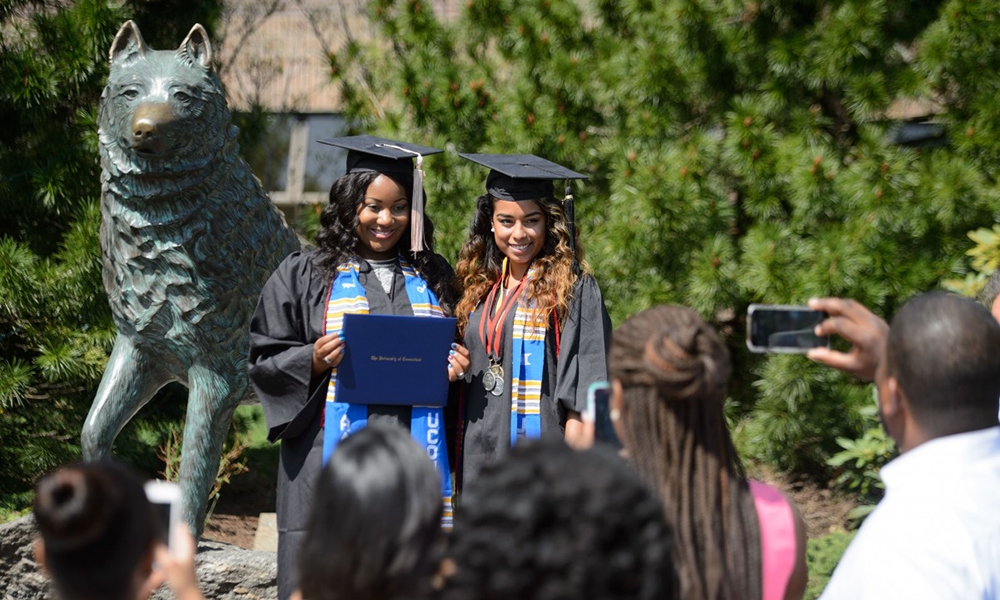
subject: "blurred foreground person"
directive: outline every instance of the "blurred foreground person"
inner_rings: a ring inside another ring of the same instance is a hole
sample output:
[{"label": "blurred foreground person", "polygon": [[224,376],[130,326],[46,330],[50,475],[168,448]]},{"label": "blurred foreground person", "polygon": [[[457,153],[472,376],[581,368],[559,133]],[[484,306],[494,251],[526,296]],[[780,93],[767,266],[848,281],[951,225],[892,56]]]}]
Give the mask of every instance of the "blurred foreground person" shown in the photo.
[{"label": "blurred foreground person", "polygon": [[401,426],[385,421],[377,421],[340,442],[319,478],[305,538],[298,560],[301,597],[307,600],[418,600],[427,596],[440,553],[442,507],[437,469],[424,450]]},{"label": "blurred foreground person", "polygon": [[879,472],[887,490],[844,554],[823,595],[822,599],[1000,599],[1000,429],[997,425],[997,399],[1000,395],[1000,326],[985,308],[958,296],[936,292],[920,296],[903,306],[890,326],[855,301],[835,299],[813,300],[809,306],[832,315],[817,327],[817,335],[839,334],[854,344],[845,354],[825,348],[810,351],[809,358],[876,382],[880,417],[888,434],[895,440],[901,454]]},{"label": "blurred foreground person", "polygon": [[618,457],[599,449],[577,452],[556,439],[516,445],[505,459],[484,468],[478,480],[467,490],[455,524],[448,560],[441,568],[446,577],[441,597],[445,600],[670,600],[677,597],[676,578],[670,559],[671,538],[658,502],[638,477]]},{"label": "blurred foreground person", "polygon": [[722,410],[730,369],[729,354],[715,332],[691,308],[664,305],[650,308],[626,320],[614,333],[609,362],[612,381],[611,418],[621,440],[640,475],[660,494],[667,521],[676,535],[675,553],[681,584],[681,597],[687,600],[757,599],[774,600],[802,598],[806,585],[805,534],[801,516],[776,488],[757,482],[748,482],[732,443]]},{"label": "blurred foreground person", "polygon": [[[180,600],[201,600],[194,565],[195,544],[186,526],[178,527],[174,539],[184,542],[171,555],[157,541],[157,526],[151,505],[146,497],[141,480],[125,467],[109,461],[97,461],[64,468],[38,479],[34,504],[34,514],[40,534],[35,547],[36,560],[51,578],[61,600],[143,600],[166,579]],[[153,570],[154,558],[158,570]]]}]

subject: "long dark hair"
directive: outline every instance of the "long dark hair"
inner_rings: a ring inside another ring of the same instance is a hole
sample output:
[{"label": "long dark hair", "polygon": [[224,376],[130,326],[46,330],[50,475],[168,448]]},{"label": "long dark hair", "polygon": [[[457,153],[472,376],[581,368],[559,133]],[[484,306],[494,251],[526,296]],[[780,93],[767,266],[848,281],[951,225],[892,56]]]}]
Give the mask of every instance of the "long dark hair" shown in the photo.
[{"label": "long dark hair", "polygon": [[67,600],[133,600],[138,590],[134,589],[135,574],[143,560],[149,560],[155,541],[156,524],[152,508],[146,497],[140,479],[124,467],[108,460],[66,467],[39,479],[35,489],[34,514],[43,541],[46,566],[61,597]]},{"label": "long dark hair", "polygon": [[[536,303],[540,315],[549,315],[557,307],[561,321],[565,320],[572,290],[577,278],[572,266],[574,257],[570,244],[570,235],[561,202],[552,198],[534,199],[546,216],[546,233],[543,246],[533,264],[537,272],[524,297],[524,301]],[[504,256],[496,244],[492,227],[495,199],[488,194],[478,197],[476,204],[476,211],[470,224],[468,238],[461,251],[457,265],[458,280],[464,292],[455,311],[460,330],[464,329],[470,315],[485,298],[491,288],[501,277]],[[576,240],[577,257],[583,270],[587,270],[579,240]]]},{"label": "long dark hair", "polygon": [[425,597],[436,567],[435,559],[440,557],[442,502],[439,476],[432,461],[406,430],[392,423],[376,422],[344,440],[337,448],[320,476],[305,541],[299,555],[299,572],[303,597],[312,600],[409,600]]},{"label": "long dark hair", "polygon": [[[356,231],[359,224],[358,209],[364,200],[368,188],[380,174],[376,172],[353,172],[345,175],[334,182],[329,193],[329,202],[320,216],[321,229],[315,238],[319,253],[317,262],[329,280],[335,276],[337,267],[357,257],[356,247],[359,242]],[[407,228],[397,246],[398,251],[404,254],[433,290],[446,313],[452,314],[457,298],[457,292],[451,271],[434,252],[434,224],[425,211],[424,218],[424,242],[425,250],[414,255],[410,251],[410,227]],[[406,189],[407,199],[411,201],[411,190]]]},{"label": "long dark hair", "polygon": [[677,540],[676,553],[682,588],[680,597],[693,600],[760,599],[762,591],[760,531],[754,501],[727,428],[723,412],[723,401],[730,372],[729,353],[714,331],[697,313],[686,307],[660,305],[628,318],[614,333],[609,359],[610,375],[621,382],[623,392],[622,423],[624,431],[623,442],[641,476],[660,494],[668,523],[672,526]]}]

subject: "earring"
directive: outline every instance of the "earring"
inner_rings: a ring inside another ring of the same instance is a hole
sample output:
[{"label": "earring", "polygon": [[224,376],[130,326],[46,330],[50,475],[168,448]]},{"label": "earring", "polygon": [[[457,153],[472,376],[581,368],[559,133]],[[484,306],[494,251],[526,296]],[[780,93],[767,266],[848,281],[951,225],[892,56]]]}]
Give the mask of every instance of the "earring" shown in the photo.
[{"label": "earring", "polygon": [[491,232],[495,232],[495,228],[493,227],[491,227]]},{"label": "earring", "polygon": [[620,410],[616,409],[611,409],[609,412],[609,417],[611,421],[617,421],[620,419],[621,415]]}]

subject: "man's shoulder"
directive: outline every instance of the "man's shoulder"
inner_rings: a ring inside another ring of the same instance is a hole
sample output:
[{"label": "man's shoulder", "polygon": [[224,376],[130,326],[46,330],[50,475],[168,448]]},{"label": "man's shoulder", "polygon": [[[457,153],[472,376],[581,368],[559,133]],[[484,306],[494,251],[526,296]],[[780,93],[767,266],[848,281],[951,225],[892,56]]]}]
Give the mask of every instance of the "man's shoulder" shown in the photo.
[{"label": "man's shoulder", "polygon": [[985,498],[946,499],[947,494],[922,496],[890,493],[867,519],[841,559],[821,599],[826,600],[878,598],[982,598],[985,591],[1000,583],[1000,520],[994,499],[987,502]]}]

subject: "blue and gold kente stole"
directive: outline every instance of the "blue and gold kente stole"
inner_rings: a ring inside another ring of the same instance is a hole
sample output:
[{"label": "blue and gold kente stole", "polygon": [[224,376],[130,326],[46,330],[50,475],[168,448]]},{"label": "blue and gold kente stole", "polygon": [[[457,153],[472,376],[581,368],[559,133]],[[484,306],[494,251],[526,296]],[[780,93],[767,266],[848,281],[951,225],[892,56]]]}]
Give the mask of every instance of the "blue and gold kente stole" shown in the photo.
[{"label": "blue and gold kente stole", "polygon": [[[531,439],[539,438],[541,434],[540,402],[542,381],[545,359],[546,321],[533,302],[524,302],[520,299],[516,308],[512,332],[511,381],[511,446],[515,445],[519,436]],[[533,267],[527,275],[529,281],[535,274]]]},{"label": "blue and gold kente stole", "polygon": [[[441,480],[441,489],[444,506],[442,524],[445,529],[450,529],[452,524],[452,491],[447,446],[445,442],[443,409],[439,407],[415,407],[411,409],[410,431],[412,436],[426,451],[437,467]],[[364,288],[358,277],[358,263],[353,262],[339,267],[330,287],[327,306],[324,334],[342,332],[344,314],[368,314],[369,308]],[[325,426],[323,450],[323,465],[327,462],[341,440],[366,426],[368,415],[367,405],[337,402],[337,369],[333,367],[327,394],[325,409]],[[401,255],[400,264],[404,277],[406,292],[415,317],[445,317],[436,296],[419,274]]]}]

